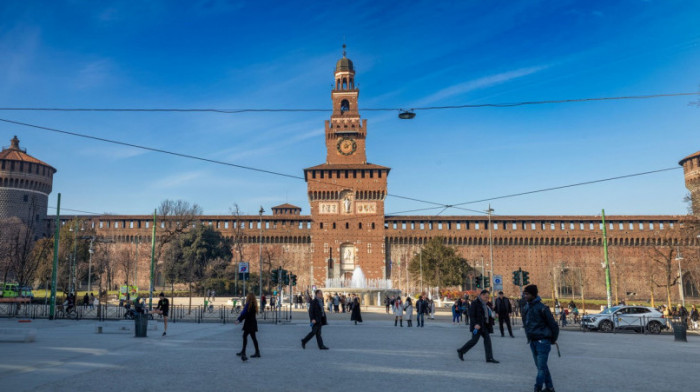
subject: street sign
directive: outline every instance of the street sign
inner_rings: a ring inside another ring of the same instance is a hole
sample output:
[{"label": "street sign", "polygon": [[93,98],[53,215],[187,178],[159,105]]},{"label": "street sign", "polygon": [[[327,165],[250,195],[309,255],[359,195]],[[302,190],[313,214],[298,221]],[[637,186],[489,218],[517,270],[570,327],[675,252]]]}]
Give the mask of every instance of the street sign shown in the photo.
[{"label": "street sign", "polygon": [[249,263],[247,262],[239,262],[239,273],[245,273],[249,272]]},{"label": "street sign", "polygon": [[502,275],[494,275],[494,279],[493,283],[494,283],[493,287],[494,291],[501,291],[503,290],[503,286]]}]

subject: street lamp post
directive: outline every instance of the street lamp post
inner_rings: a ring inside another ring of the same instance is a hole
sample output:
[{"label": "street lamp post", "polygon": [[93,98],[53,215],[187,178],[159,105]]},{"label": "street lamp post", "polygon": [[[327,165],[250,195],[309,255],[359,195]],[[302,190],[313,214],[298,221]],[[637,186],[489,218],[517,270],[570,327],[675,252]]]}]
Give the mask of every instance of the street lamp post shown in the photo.
[{"label": "street lamp post", "polygon": [[492,281],[493,277],[493,249],[492,230],[491,215],[494,210],[491,207],[489,203],[489,207],[487,211],[488,212],[489,224],[489,236],[490,258],[490,267],[489,286],[493,289]]},{"label": "street lamp post", "polygon": [[261,205],[259,212],[259,225],[260,229],[259,236],[259,297],[261,301],[262,295],[262,276],[263,272],[262,257],[262,216],[265,211]]},{"label": "street lamp post", "polygon": [[89,254],[89,262],[88,281],[88,292],[91,292],[91,264],[92,256],[94,252],[93,247],[93,242],[95,241],[95,237],[93,236],[90,241]]},{"label": "street lamp post", "polygon": [[683,260],[683,257],[681,256],[679,247],[677,247],[677,254],[676,261],[678,261],[679,279],[679,294],[681,301],[682,306],[685,307],[685,300],[683,282],[683,277],[681,265],[681,261]]},{"label": "street lamp post", "polygon": [[77,220],[74,226],[71,226],[70,231],[73,231],[74,236],[73,237],[73,250],[71,258],[71,263],[69,271],[69,293],[74,293],[75,289],[75,268],[77,257]]},{"label": "street lamp post", "polygon": [[420,267],[420,289],[421,295],[423,292],[423,277],[422,258],[422,243],[419,255]]}]

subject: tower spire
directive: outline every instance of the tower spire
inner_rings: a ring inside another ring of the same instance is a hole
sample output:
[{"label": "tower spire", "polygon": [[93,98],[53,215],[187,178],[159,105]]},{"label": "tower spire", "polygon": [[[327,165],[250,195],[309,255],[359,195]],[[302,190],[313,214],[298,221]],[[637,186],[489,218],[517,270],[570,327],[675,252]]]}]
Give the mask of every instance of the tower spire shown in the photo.
[{"label": "tower spire", "polygon": [[343,58],[346,58],[346,45],[344,42],[342,46],[343,48]]}]

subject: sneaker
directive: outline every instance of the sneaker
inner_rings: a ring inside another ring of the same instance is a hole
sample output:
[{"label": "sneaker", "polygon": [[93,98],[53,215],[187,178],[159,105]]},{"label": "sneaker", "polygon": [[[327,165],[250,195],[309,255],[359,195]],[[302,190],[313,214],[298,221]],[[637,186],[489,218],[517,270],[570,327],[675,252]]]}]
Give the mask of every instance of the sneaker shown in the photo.
[{"label": "sneaker", "polygon": [[485,361],[488,363],[493,363],[497,364],[500,363],[500,362],[492,358],[493,359],[489,359]]}]

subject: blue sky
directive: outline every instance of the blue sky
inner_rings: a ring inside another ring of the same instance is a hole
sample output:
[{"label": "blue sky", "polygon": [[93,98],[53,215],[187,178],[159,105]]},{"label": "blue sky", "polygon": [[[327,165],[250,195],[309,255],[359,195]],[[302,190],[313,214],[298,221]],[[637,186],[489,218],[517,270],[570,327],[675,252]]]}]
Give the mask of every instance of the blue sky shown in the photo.
[{"label": "blue sky", "polygon": [[[0,1],[0,107],[329,108],[334,66],[345,38],[360,84],[360,108],[433,106],[699,91],[700,75],[700,2],[623,0],[614,2],[596,1],[288,2],[184,1],[116,2],[71,1],[53,2]],[[368,161],[391,167],[389,193],[449,204],[675,166],[680,159],[700,149],[698,100],[697,96],[660,99],[434,111],[422,111],[411,121],[398,120],[395,112],[360,112],[368,121]],[[7,145],[15,133],[29,153],[57,167],[51,205],[61,191],[63,207],[103,213],[147,214],[164,199],[183,199],[200,204],[207,214],[227,214],[235,202],[247,214],[288,201],[309,212],[304,182],[51,133],[0,122],[0,144]],[[245,114],[0,112],[0,117],[297,175],[325,160],[323,125],[329,113],[249,113]],[[594,215],[604,208],[608,214],[681,214],[687,211],[682,169],[647,176],[491,202],[497,214],[538,215]],[[386,201],[387,214],[432,206],[389,196]],[[464,207],[483,210],[488,203],[475,203]],[[473,214],[451,209],[442,214]]]}]

